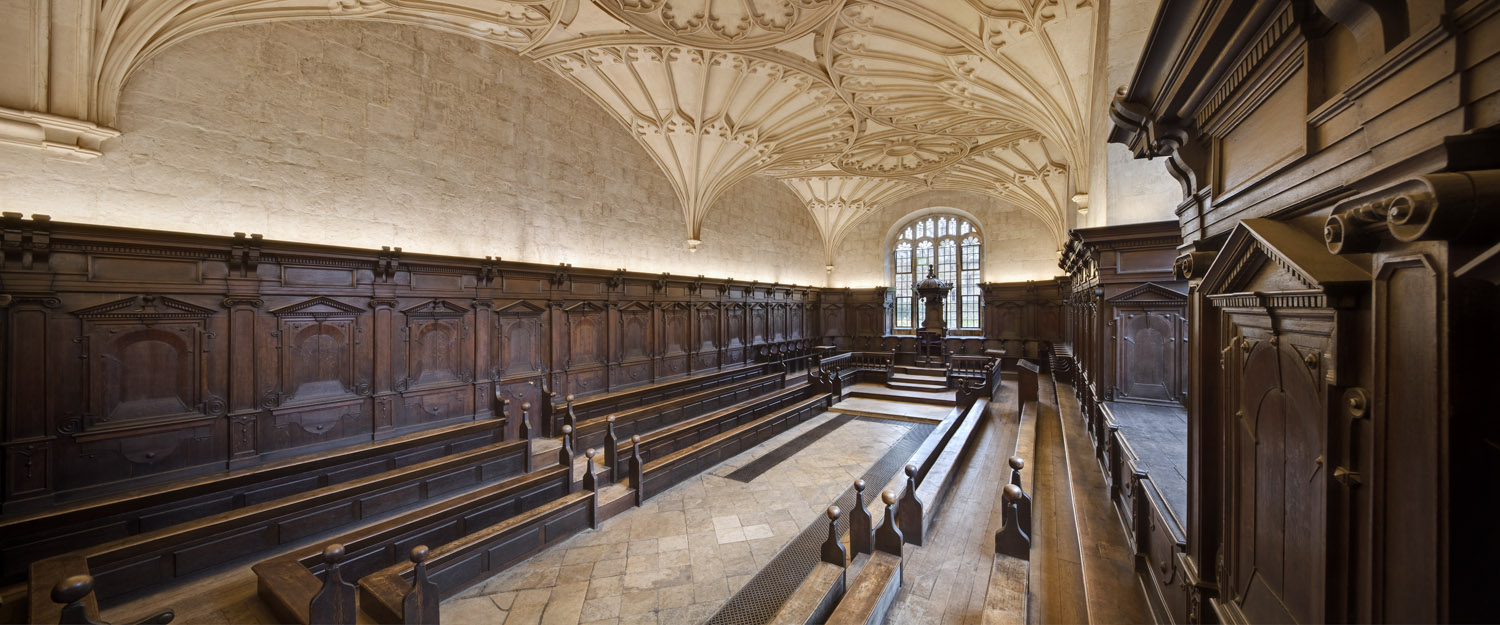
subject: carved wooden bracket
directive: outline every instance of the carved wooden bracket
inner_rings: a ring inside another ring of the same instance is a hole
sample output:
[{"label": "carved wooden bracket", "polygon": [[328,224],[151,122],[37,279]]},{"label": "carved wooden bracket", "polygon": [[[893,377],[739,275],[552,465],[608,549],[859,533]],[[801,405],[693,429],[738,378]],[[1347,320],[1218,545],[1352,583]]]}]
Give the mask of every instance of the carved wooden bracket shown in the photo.
[{"label": "carved wooden bracket", "polygon": [[1477,171],[1429,174],[1415,177],[1396,185],[1346,201],[1338,205],[1325,223],[1323,235],[1328,251],[1337,255],[1372,252],[1386,236],[1404,243],[1421,240],[1480,241],[1491,240],[1500,229],[1500,212],[1491,209],[1493,204],[1500,197],[1500,170]]}]

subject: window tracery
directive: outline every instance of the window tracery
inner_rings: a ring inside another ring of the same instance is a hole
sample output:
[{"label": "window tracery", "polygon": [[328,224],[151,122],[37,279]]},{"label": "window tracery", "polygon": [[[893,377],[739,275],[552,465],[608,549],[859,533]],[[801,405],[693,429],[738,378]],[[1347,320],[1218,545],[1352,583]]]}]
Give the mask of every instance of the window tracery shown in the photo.
[{"label": "window tracery", "polygon": [[977,227],[965,219],[951,216],[927,216],[918,219],[902,228],[890,252],[893,270],[895,293],[893,325],[895,330],[913,330],[920,321],[920,304],[912,286],[926,275],[929,267],[934,267],[939,278],[955,286],[944,309],[945,321],[950,329],[980,329],[980,268],[982,260],[982,245]]}]

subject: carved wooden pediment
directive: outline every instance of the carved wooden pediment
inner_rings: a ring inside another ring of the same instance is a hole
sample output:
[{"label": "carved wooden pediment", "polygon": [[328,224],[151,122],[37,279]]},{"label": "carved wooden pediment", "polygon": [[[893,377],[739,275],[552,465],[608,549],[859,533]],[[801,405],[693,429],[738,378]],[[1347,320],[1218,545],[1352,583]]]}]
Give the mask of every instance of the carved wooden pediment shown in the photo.
[{"label": "carved wooden pediment", "polygon": [[85,319],[143,319],[150,320],[203,319],[213,315],[217,312],[211,309],[168,297],[148,295],[139,295],[73,311],[75,316]]},{"label": "carved wooden pediment", "polygon": [[619,305],[619,311],[650,311],[651,307],[649,304],[638,301],[633,301]]},{"label": "carved wooden pediment", "polygon": [[587,301],[581,301],[563,307],[564,312],[575,313],[599,312],[604,310],[597,305]]},{"label": "carved wooden pediment", "polygon": [[292,316],[311,316],[336,314],[343,315],[356,315],[363,312],[361,308],[327,297],[320,296],[271,310],[272,314],[279,317]]},{"label": "carved wooden pediment", "polygon": [[1246,219],[1236,226],[1201,283],[1200,290],[1218,306],[1292,307],[1301,308],[1339,307],[1349,302],[1329,298],[1345,295],[1342,286],[1368,283],[1371,277],[1367,271],[1347,259],[1329,253],[1321,241],[1289,224],[1268,219]]},{"label": "carved wooden pediment", "polygon": [[468,310],[461,305],[441,299],[434,299],[406,308],[401,311],[408,316],[433,317],[458,317],[466,315]]},{"label": "carved wooden pediment", "polygon": [[539,315],[546,312],[546,308],[537,305],[525,300],[517,300],[510,303],[495,307],[495,314],[512,315]]},{"label": "carved wooden pediment", "polygon": [[1149,282],[1106,299],[1111,303],[1120,304],[1183,304],[1187,298],[1185,294],[1153,282]]}]

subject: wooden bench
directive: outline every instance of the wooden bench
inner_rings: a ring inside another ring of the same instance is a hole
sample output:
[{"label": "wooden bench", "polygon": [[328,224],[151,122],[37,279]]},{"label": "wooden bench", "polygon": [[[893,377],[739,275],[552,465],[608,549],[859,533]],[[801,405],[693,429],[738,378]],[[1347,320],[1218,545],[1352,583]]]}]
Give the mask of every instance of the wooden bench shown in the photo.
[{"label": "wooden bench", "polygon": [[[32,588],[52,588],[64,575],[93,574],[100,602],[171,581],[243,557],[464,488],[500,480],[520,472],[525,446],[521,440],[496,444],[210,516],[197,521],[131,536],[32,563],[29,582]],[[31,623],[56,623],[56,604],[30,605]],[[54,566],[60,560],[84,563],[82,571]]]},{"label": "wooden bench", "polygon": [[[536,509],[540,509],[569,496],[569,469],[559,465],[510,479],[428,505],[367,527],[345,533],[326,542],[344,544],[346,558],[340,562],[341,572],[351,581],[404,561],[411,547],[418,545],[444,545]],[[307,624],[309,602],[322,583],[317,578],[326,569],[322,542],[258,563],[252,567],[257,576],[259,597],[284,621]],[[433,580],[449,578],[434,571]],[[434,564],[431,554],[427,563]]]},{"label": "wooden bench", "polygon": [[15,583],[24,579],[30,562],[110,541],[321,488],[500,442],[504,436],[504,419],[489,419],[306,456],[289,458],[249,468],[186,480],[66,506],[35,514],[0,519],[0,583]]},{"label": "wooden bench", "polygon": [[[591,501],[596,493],[585,491],[570,494],[442,545],[431,551],[426,562],[430,580],[437,585],[440,596],[446,598],[523,560],[543,549],[591,525]],[[413,584],[414,564],[409,561],[390,565],[358,580],[362,609],[379,623],[402,624],[402,601]]]},{"label": "wooden bench", "polygon": [[[804,383],[747,400],[705,415],[653,431],[641,437],[640,445],[647,459],[660,458],[710,437],[726,431],[806,398],[809,392],[808,386]],[[628,458],[634,451],[634,444],[627,438],[618,444],[615,467],[604,466],[615,476],[626,475],[628,468]]]},{"label": "wooden bench", "polygon": [[[621,440],[629,439],[633,434],[643,434],[753,398],[785,386],[785,374],[775,373],[755,377],[643,406],[614,414],[616,436]],[[602,447],[607,429],[607,415],[577,423],[574,434],[574,447],[579,450]]]},{"label": "wooden bench", "polygon": [[[820,393],[772,413],[716,435],[657,459],[648,456],[643,471],[643,485],[637,486],[643,500],[672,486],[807,420],[821,413],[831,406],[831,396]],[[802,387],[806,393],[811,394],[811,387]]]},{"label": "wooden bench", "polygon": [[[576,398],[571,407],[575,419],[580,422],[602,417],[608,414],[615,413],[710,389],[723,384],[736,382],[768,373],[763,365],[755,364],[726,369],[608,393]],[[557,433],[567,417],[568,405],[564,403],[551,403],[549,435]]]},{"label": "wooden bench", "polygon": [[849,585],[846,593],[827,620],[828,625],[878,625],[884,621],[902,585],[902,556],[876,550],[864,563],[859,573]]}]

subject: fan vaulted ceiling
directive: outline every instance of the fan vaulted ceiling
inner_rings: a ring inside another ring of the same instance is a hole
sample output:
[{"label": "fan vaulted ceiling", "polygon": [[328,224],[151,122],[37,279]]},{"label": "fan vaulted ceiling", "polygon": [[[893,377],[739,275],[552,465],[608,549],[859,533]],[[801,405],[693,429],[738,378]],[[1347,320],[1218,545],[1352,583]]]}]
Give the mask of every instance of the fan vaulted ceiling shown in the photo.
[{"label": "fan vaulted ceiling", "polygon": [[1090,0],[215,0],[103,0],[94,22],[92,121],[113,126],[121,87],[130,73],[157,52],[191,35],[238,24],[304,18],[344,18],[417,24],[458,33],[507,47],[553,69],[611,111],[657,162],[677,192],[690,248],[699,245],[701,223],[724,191],[750,175],[780,177],[805,204],[818,224],[830,266],[837,246],[850,229],[882,203],[933,189],[956,189],[992,195],[1034,215],[1061,241],[1066,231],[1068,197],[1085,191],[1086,177],[1069,175],[1089,163],[1086,108],[1095,17]]}]

